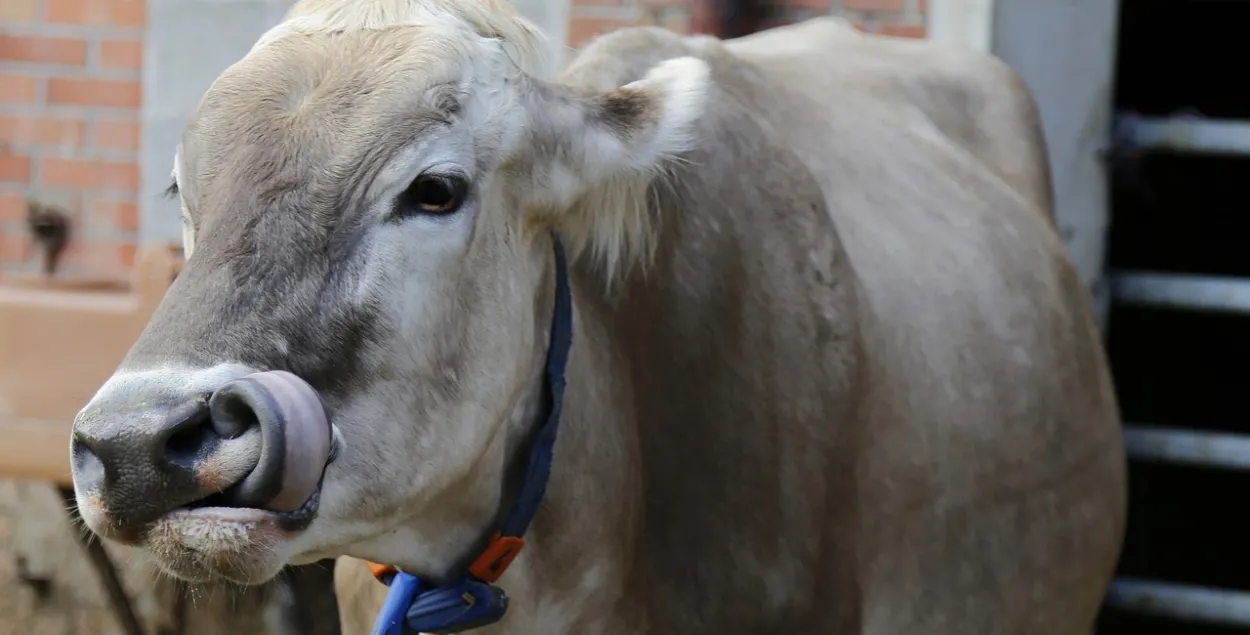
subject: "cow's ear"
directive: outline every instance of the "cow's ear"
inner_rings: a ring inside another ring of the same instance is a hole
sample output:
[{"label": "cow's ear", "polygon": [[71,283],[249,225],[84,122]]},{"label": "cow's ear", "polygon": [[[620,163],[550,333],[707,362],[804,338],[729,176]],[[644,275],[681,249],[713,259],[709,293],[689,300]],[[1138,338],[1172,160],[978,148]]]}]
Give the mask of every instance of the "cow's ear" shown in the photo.
[{"label": "cow's ear", "polygon": [[559,84],[533,84],[526,103],[528,124],[523,145],[530,182],[524,189],[527,210],[557,225],[574,246],[592,248],[614,262],[646,235],[649,229],[644,208],[646,189],[654,177],[665,171],[674,157],[693,146],[710,85],[710,72],[706,63],[693,57],[681,57],[660,63],[639,80],[603,93],[579,91]]}]

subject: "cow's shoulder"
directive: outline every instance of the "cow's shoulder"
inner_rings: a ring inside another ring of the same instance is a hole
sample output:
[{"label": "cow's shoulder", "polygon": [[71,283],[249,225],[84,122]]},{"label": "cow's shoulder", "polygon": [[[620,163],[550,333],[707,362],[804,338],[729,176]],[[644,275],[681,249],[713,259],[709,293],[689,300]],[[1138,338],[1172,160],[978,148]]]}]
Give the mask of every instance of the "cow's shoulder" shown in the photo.
[{"label": "cow's shoulder", "polygon": [[918,114],[933,124],[943,135],[978,159],[1041,209],[1051,211],[1050,181],[1040,115],[1030,89],[1010,66],[990,54],[926,41],[862,33],[842,18],[824,17],[772,29],[725,42],[726,49],[764,70],[771,79],[789,90],[802,92],[844,117],[870,111],[889,113],[901,123]]}]

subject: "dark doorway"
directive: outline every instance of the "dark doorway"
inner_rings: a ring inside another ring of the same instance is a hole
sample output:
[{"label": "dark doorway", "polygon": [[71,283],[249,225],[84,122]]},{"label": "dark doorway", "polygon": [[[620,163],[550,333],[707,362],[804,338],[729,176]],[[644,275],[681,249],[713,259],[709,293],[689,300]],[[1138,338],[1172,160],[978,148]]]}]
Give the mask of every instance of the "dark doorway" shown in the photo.
[{"label": "dark doorway", "polygon": [[[1113,153],[1109,266],[1115,272],[1155,272],[1250,278],[1250,199],[1243,188],[1250,184],[1250,156],[1214,156],[1185,152],[1122,151]],[[1125,423],[1250,434],[1250,401],[1238,390],[1250,384],[1250,312],[1210,312],[1112,303],[1108,328],[1108,348]],[[1207,0],[1132,0],[1121,3],[1115,105],[1118,112],[1158,117],[1193,116],[1211,120],[1250,120],[1250,92],[1239,77],[1250,54],[1250,40],[1240,37],[1250,22],[1250,3]],[[1250,515],[1240,509],[1245,491],[1250,493],[1250,472],[1134,460],[1130,464],[1130,507],[1128,533],[1118,573],[1122,576],[1250,592]],[[1250,628],[1165,619],[1136,610],[1106,607],[1098,631],[1102,635],[1250,635]]]}]

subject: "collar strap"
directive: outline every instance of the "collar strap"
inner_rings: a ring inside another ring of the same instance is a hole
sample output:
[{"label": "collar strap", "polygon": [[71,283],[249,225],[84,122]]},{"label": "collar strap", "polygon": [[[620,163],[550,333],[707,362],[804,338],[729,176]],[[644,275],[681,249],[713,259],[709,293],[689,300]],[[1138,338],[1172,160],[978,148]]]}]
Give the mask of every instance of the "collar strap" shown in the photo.
[{"label": "collar strap", "polygon": [[524,535],[537,513],[548,483],[562,410],[566,382],[565,375],[573,331],[572,303],[565,253],[559,237],[552,231],[556,271],[555,301],[545,368],[544,384],[546,404],[541,426],[533,440],[519,493],[503,523],[458,582],[436,587],[395,567],[371,562],[366,563],[374,577],[390,587],[382,609],[374,622],[370,635],[403,635],[407,633],[455,633],[497,622],[506,612],[508,600],[502,590],[493,586],[524,547]]}]

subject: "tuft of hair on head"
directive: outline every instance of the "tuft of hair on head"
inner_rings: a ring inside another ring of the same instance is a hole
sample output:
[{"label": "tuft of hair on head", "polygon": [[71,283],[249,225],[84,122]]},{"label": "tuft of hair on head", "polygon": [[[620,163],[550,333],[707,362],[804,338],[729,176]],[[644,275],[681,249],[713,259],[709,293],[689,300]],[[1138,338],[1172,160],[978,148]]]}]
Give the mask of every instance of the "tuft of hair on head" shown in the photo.
[{"label": "tuft of hair on head", "polygon": [[548,77],[554,73],[554,52],[546,36],[538,27],[521,16],[508,0],[300,0],[289,9],[283,22],[275,30],[283,29],[306,32],[380,29],[408,25],[422,26],[439,25],[465,28],[481,37],[501,41],[512,60],[522,72],[535,77]]}]

